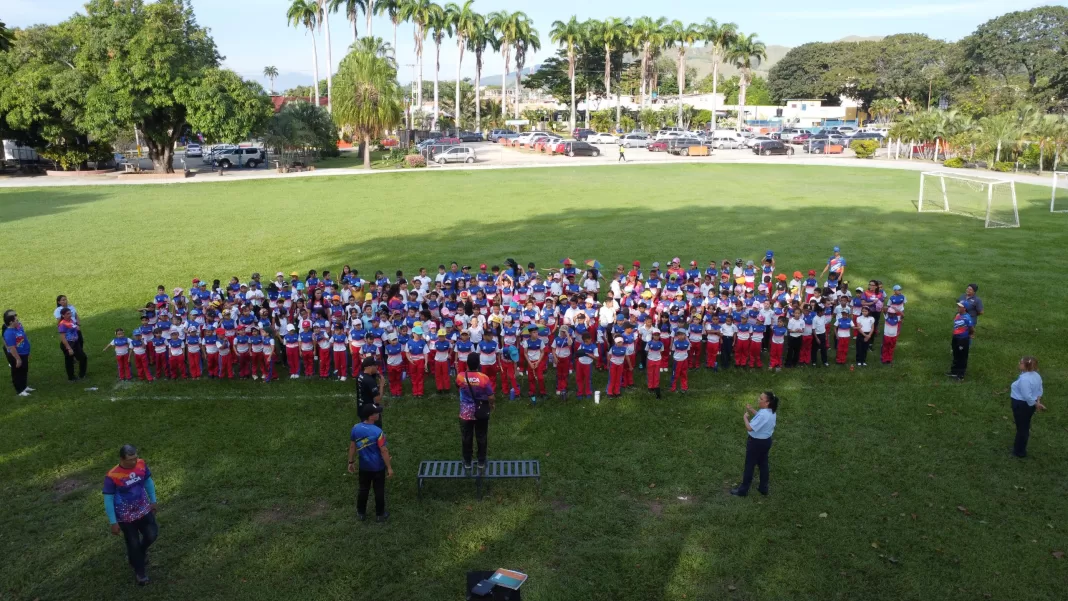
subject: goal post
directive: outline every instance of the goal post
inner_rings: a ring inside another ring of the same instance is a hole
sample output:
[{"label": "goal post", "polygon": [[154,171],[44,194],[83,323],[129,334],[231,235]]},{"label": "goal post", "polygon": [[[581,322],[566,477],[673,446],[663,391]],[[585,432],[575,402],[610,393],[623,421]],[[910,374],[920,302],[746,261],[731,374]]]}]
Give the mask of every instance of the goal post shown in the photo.
[{"label": "goal post", "polygon": [[[917,204],[918,212],[943,212],[981,219],[987,228],[1019,227],[1018,207],[1014,180],[1010,179],[937,171],[921,173],[919,195]],[[1068,172],[1063,183],[1068,187]]]},{"label": "goal post", "polygon": [[1068,212],[1068,172],[1062,171],[1054,171],[1052,175],[1052,186],[1050,212],[1055,213],[1064,213]]}]

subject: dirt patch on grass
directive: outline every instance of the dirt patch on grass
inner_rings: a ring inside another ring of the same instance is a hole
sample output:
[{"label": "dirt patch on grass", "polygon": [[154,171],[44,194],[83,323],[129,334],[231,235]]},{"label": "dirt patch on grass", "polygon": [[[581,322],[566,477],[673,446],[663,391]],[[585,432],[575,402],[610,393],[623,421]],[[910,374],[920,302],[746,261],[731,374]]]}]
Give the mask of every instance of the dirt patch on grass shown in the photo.
[{"label": "dirt patch on grass", "polygon": [[564,499],[559,498],[552,501],[551,505],[554,511],[559,512],[569,511],[572,507],[572,505],[566,503]]},{"label": "dirt patch on grass", "polygon": [[312,518],[319,517],[325,514],[331,507],[328,501],[324,499],[320,499],[311,505],[305,515]]},{"label": "dirt patch on grass", "polygon": [[648,503],[649,509],[653,515],[658,517],[662,516],[664,508],[664,504],[659,501],[653,501]]},{"label": "dirt patch on grass", "polygon": [[276,506],[259,512],[254,518],[254,521],[264,524],[272,524],[284,521],[288,518],[287,514],[279,507]]},{"label": "dirt patch on grass", "polygon": [[72,477],[67,477],[56,481],[53,487],[53,493],[54,499],[58,501],[73,493],[86,487],[87,483],[80,479]]}]

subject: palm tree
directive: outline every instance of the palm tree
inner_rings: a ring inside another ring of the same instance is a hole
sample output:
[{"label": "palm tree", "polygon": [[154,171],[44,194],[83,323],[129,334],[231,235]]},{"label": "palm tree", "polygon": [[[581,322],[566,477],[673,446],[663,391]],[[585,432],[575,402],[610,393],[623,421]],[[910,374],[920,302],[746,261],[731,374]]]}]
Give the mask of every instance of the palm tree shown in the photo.
[{"label": "palm tree", "polygon": [[519,34],[515,42],[515,56],[517,72],[516,75],[516,89],[515,118],[518,118],[518,113],[520,98],[520,92],[522,73],[528,50],[534,50],[535,51],[540,50],[540,36],[536,29],[532,28],[532,21],[528,19],[524,19],[520,25]]},{"label": "palm tree", "polygon": [[268,66],[264,68],[263,73],[264,76],[269,79],[270,83],[270,87],[272,95],[274,94],[274,80],[278,77],[279,73],[276,67],[272,66]]},{"label": "palm tree", "polygon": [[995,167],[996,163],[1001,162],[1001,153],[1003,148],[1016,146],[1020,140],[1021,132],[1020,124],[1016,115],[1008,112],[982,118],[979,123],[982,130],[982,138],[986,149],[992,153],[991,170]]},{"label": "palm tree", "polygon": [[315,0],[318,11],[318,18],[320,27],[325,26],[325,40],[327,56],[327,80],[328,112],[332,112],[332,62],[331,39],[329,21],[329,12],[326,10],[329,4],[329,0]]},{"label": "palm tree", "polygon": [[[470,8],[474,0],[465,0],[462,6],[450,2],[445,7],[445,14],[450,26],[456,36],[458,47],[458,58],[457,62],[454,107],[460,106],[461,76],[461,67],[466,43],[475,32],[478,15]],[[458,133],[461,128],[461,116],[458,107],[454,118],[454,124]]]},{"label": "palm tree", "polygon": [[498,41],[498,46],[504,60],[504,70],[502,74],[501,96],[501,104],[502,116],[506,116],[507,94],[507,77],[510,66],[510,56],[516,40],[521,32],[521,22],[527,18],[524,12],[518,11],[514,13],[504,10],[491,13],[488,17],[491,28],[499,34]]},{"label": "palm tree", "polygon": [[[398,86],[396,70],[387,58],[358,44],[354,44],[354,50],[339,64],[337,110],[332,116],[339,127],[352,129],[362,142],[364,168],[370,169],[370,148],[372,139],[399,125],[403,117],[402,94]],[[383,47],[380,39],[372,38],[371,47]]]},{"label": "palm tree", "polygon": [[652,84],[651,77],[652,59],[654,52],[664,45],[667,20],[662,17],[655,20],[648,17],[639,17],[631,27],[632,45],[641,55],[641,67],[640,106],[644,109],[647,105],[647,100],[651,101]]},{"label": "palm tree", "polygon": [[574,131],[576,124],[575,75],[576,65],[576,52],[583,36],[583,26],[573,15],[567,22],[555,21],[550,32],[550,39],[555,43],[566,48],[568,60],[571,98],[570,113],[570,129]]},{"label": "palm tree", "polygon": [[402,20],[402,0],[375,0],[373,13],[377,15],[387,15],[393,26],[393,51],[396,52],[397,46],[397,30],[399,25]]},{"label": "palm tree", "polygon": [[452,36],[453,33],[451,24],[444,10],[440,5],[432,4],[432,9],[428,20],[427,25],[436,48],[436,54],[434,84],[434,100],[433,119],[431,129],[437,130],[437,126],[439,117],[439,86],[440,64],[440,54],[441,44],[446,34]]},{"label": "palm tree", "polygon": [[745,35],[739,32],[733,43],[729,48],[725,56],[726,60],[732,63],[740,71],[739,90],[739,108],[736,129],[740,131],[744,122],[744,111],[747,88],[752,80],[752,70],[767,58],[765,44],[756,38],[756,34]]},{"label": "palm tree", "polygon": [[889,123],[892,119],[900,110],[900,104],[897,99],[889,98],[880,98],[871,102],[869,109],[869,113],[880,123]]},{"label": "palm tree", "polygon": [[422,95],[423,71],[422,66],[423,44],[427,34],[427,26],[432,17],[437,6],[430,0],[400,0],[400,15],[403,20],[410,21],[414,24],[414,39],[416,50],[416,59],[417,79],[415,105],[416,110],[421,110],[422,104]]},{"label": "palm tree", "polygon": [[677,108],[677,126],[682,127],[683,118],[682,99],[685,88],[685,56],[688,45],[692,46],[700,36],[701,32],[695,24],[684,24],[677,19],[668,24],[666,32],[666,38],[667,46],[678,48],[677,65],[677,81],[679,90]]},{"label": "palm tree", "polygon": [[313,66],[314,80],[311,88],[314,104],[319,107],[319,97],[318,88],[319,82],[317,56],[317,47],[315,39],[315,32],[321,13],[315,0],[293,0],[287,12],[287,23],[297,27],[303,26],[311,34],[313,49]]},{"label": "palm tree", "polygon": [[328,14],[338,12],[344,7],[344,11],[347,19],[352,26],[353,38],[354,44],[358,39],[357,19],[361,11],[368,12],[367,0],[328,0],[327,9]]},{"label": "palm tree", "polygon": [[734,42],[737,37],[737,25],[733,23],[725,23],[721,24],[709,17],[703,25],[703,38],[707,45],[711,45],[712,49],[713,75],[713,104],[711,129],[715,132],[717,121],[716,109],[718,81],[718,67],[724,59],[725,52]]},{"label": "palm tree", "polygon": [[[606,98],[611,99],[611,61],[613,52],[621,49],[628,37],[629,22],[615,17],[610,17],[604,21],[598,22],[594,34],[599,44],[603,45],[605,52],[605,72],[604,81]],[[617,111],[616,128],[620,126],[618,95],[617,98]]]},{"label": "palm tree", "polygon": [[4,22],[0,21],[0,52],[5,52],[9,50],[14,39],[14,36],[11,30],[7,28]]},{"label": "palm tree", "polygon": [[370,36],[365,36],[352,44],[349,48],[350,52],[361,52],[373,54],[387,60],[394,70],[399,69],[395,57],[395,51],[390,44],[381,38]]},{"label": "palm tree", "polygon": [[581,34],[578,45],[583,57],[583,80],[585,84],[584,121],[585,127],[590,128],[590,106],[591,102],[590,95],[590,75],[588,59],[591,50],[599,47],[599,42],[597,38],[597,34],[600,26],[598,21],[591,19],[582,22]]},{"label": "palm tree", "polygon": [[499,49],[497,34],[493,29],[489,21],[483,15],[475,14],[472,26],[468,34],[467,41],[468,49],[474,53],[476,62],[476,73],[474,85],[475,101],[475,131],[481,131],[481,115],[480,98],[481,76],[483,65],[483,55],[487,47],[495,51]]}]

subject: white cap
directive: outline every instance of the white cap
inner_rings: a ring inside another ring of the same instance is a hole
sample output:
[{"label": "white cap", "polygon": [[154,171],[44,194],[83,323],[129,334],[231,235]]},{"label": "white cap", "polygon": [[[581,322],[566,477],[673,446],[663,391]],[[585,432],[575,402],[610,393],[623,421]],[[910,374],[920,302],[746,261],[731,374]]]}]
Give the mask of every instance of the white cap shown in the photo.
[{"label": "white cap", "polygon": [[613,341],[617,344],[622,344],[624,341],[622,337],[616,337]]},{"label": "white cap", "polygon": [[287,329],[288,332],[292,332],[295,331],[295,328],[293,324],[288,324],[286,329]]}]

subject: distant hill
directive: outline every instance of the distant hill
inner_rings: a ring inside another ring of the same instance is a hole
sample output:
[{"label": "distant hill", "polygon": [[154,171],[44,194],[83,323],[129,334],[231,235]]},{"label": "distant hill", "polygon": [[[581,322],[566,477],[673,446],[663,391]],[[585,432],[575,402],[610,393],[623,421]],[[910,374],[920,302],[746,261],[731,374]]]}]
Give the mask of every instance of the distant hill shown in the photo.
[{"label": "distant hill", "polygon": [[[501,74],[497,74],[495,75],[484,75],[480,81],[480,86],[489,86],[493,85],[497,86],[501,86]],[[523,69],[523,77],[526,77],[536,72],[541,66],[541,64],[530,66],[525,66]],[[512,85],[514,85],[516,77],[516,71],[508,72],[507,78],[507,82]]]}]

